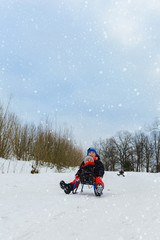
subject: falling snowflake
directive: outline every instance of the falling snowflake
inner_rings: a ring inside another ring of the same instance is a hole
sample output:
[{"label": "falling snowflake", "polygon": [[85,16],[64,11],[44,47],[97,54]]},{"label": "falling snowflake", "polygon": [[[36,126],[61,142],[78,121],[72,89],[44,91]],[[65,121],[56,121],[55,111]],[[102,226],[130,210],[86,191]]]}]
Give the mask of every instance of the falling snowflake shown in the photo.
[{"label": "falling snowflake", "polygon": [[127,68],[125,67],[121,70],[124,72],[128,71],[127,70]]},{"label": "falling snowflake", "polygon": [[99,74],[102,75],[103,73],[102,69],[101,71],[100,69]]}]

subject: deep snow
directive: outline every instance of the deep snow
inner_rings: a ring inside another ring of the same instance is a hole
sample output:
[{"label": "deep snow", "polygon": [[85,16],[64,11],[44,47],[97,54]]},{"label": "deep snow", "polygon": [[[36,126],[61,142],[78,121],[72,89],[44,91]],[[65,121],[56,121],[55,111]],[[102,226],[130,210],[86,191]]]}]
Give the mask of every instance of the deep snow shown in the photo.
[{"label": "deep snow", "polygon": [[21,174],[17,173],[4,173],[0,172],[0,187],[1,191],[0,198],[0,239],[5,240],[48,240],[52,239],[61,240],[83,240],[87,239],[96,240],[102,240],[106,239],[111,240],[138,240],[142,239],[149,240],[160,240],[160,174],[134,173],[130,172],[124,177],[118,177],[116,172],[105,172],[104,181],[105,185],[104,194],[100,197],[95,196],[93,190],[85,186],[83,193],[74,194],[66,195],[59,186],[60,180],[64,179],[67,183],[74,178],[74,171],[63,173],[58,173],[51,171],[45,171],[39,174],[35,175],[30,174],[30,171],[23,173],[21,170]]}]

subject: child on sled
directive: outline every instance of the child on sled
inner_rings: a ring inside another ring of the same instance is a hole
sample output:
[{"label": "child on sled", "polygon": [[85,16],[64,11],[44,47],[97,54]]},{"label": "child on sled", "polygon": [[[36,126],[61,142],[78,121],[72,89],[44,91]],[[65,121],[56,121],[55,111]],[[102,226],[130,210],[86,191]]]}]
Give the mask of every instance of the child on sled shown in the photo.
[{"label": "child on sled", "polygon": [[[90,184],[94,183],[89,181],[95,181],[95,193],[98,197],[99,196],[101,195],[104,188],[104,184],[102,180],[104,173],[104,167],[101,161],[99,156],[94,148],[89,148],[87,152],[87,156],[80,166],[80,167],[75,176],[75,179],[71,182],[67,184],[63,181],[60,182],[60,185],[66,194],[69,194],[72,190],[73,192],[73,188],[78,188],[78,186],[80,183],[81,181],[83,184],[85,177]],[[86,177],[86,172],[87,174],[89,173],[88,177]],[[92,178],[91,179],[91,174],[94,177]],[[76,186],[75,184],[76,182]]]}]

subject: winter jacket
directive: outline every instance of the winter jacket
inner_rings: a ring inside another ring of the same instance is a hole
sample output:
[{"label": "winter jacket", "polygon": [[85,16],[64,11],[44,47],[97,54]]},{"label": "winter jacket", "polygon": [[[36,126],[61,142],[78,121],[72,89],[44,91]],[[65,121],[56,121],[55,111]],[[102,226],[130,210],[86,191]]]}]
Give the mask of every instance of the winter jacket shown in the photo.
[{"label": "winter jacket", "polygon": [[84,171],[88,171],[93,172],[94,176],[97,177],[103,177],[104,173],[104,166],[102,162],[101,163],[100,158],[98,154],[94,159],[94,162],[87,162],[85,165],[84,160],[80,166],[79,170],[77,171],[76,176],[80,176],[80,174]]}]

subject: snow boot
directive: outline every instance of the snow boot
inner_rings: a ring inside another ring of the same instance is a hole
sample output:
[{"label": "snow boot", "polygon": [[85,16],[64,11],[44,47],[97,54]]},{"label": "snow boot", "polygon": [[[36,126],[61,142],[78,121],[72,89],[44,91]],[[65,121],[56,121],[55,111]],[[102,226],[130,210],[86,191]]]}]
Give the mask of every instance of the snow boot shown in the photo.
[{"label": "snow boot", "polygon": [[73,189],[73,184],[71,183],[67,184],[62,180],[60,183],[60,187],[63,189],[66,194],[70,194],[70,193]]},{"label": "snow boot", "polygon": [[66,183],[62,180],[60,183],[60,187],[64,190],[64,189],[66,185]]},{"label": "snow boot", "polygon": [[98,183],[95,190],[95,195],[97,196],[101,196],[102,194],[103,189],[103,185],[100,183]]}]

